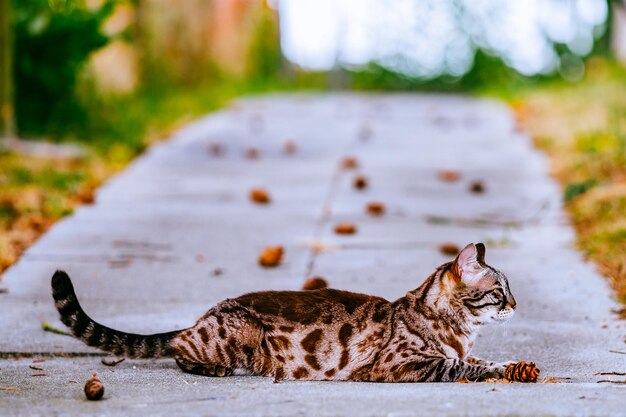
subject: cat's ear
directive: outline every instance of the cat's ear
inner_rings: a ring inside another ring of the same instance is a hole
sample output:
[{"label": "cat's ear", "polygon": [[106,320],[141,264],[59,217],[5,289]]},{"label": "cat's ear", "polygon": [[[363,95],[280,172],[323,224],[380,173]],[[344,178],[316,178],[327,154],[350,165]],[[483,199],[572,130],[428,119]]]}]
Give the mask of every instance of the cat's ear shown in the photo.
[{"label": "cat's ear", "polygon": [[473,243],[466,246],[458,255],[454,262],[455,273],[460,280],[465,282],[470,283],[478,279],[482,275],[485,252],[485,246],[481,243],[473,244]]}]

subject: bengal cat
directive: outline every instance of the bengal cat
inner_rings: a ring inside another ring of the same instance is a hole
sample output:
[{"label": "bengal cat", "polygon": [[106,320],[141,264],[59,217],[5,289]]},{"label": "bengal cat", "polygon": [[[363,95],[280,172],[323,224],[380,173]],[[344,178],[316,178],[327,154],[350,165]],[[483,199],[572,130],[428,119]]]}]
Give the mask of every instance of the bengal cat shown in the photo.
[{"label": "bengal cat", "polygon": [[393,382],[454,381],[464,378],[475,380],[502,375],[507,363],[493,363],[468,356],[481,326],[491,323],[503,323],[514,314],[516,304],[505,275],[484,263],[485,246],[479,243],[466,246],[454,260],[442,265],[419,287],[393,302],[374,296],[326,288],[310,291],[271,291],[251,293],[221,302],[211,309],[190,328],[152,335],[131,334],[105,327],[91,319],[80,306],[67,273],[57,271],[52,278],[53,296],[62,321],[86,344],[114,354],[137,358],[174,357],[182,371],[207,376],[228,376],[238,369],[281,380],[343,380]]}]

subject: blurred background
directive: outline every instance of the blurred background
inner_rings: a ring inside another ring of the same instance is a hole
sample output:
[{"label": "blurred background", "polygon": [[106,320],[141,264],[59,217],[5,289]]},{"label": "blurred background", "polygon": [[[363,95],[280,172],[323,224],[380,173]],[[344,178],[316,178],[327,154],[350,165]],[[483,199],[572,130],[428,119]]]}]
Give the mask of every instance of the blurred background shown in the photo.
[{"label": "blurred background", "polygon": [[57,219],[71,212],[75,205],[93,203],[93,189],[150,145],[183,124],[244,94],[297,90],[420,91],[482,95],[506,100],[513,107],[519,125],[551,159],[554,174],[563,186],[563,198],[579,233],[579,245],[614,283],[623,300],[626,293],[626,76],[626,5],[621,1],[593,0],[185,0],[0,0],[0,273],[17,259],[20,253]]}]

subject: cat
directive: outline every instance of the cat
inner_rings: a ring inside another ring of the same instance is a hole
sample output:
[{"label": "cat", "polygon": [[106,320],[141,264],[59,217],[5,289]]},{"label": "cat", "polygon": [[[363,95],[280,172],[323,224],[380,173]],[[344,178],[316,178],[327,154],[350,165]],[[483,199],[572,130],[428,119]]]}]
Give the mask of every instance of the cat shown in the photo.
[{"label": "cat", "polygon": [[152,335],[131,334],[105,327],[91,319],[80,306],[70,279],[65,272],[57,271],[52,278],[53,296],[62,321],[76,337],[89,345],[117,355],[138,358],[174,357],[179,367],[185,372],[208,376],[229,376],[236,370],[245,370],[257,375],[272,376],[277,380],[336,380],[398,382],[450,382],[462,379],[476,380],[501,376],[509,363],[495,363],[468,356],[480,328],[485,324],[505,322],[513,316],[516,304],[505,275],[484,263],[485,247],[479,243],[467,245],[453,261],[443,264],[420,286],[393,302],[374,296],[326,288],[309,291],[268,291],[251,293],[221,302],[211,309],[190,328]]}]

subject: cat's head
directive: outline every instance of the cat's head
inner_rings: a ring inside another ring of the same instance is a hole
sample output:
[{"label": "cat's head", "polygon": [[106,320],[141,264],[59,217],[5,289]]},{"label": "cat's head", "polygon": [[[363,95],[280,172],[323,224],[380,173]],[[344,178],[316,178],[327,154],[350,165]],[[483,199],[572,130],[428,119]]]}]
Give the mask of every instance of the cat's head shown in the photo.
[{"label": "cat's head", "polygon": [[453,291],[454,297],[463,307],[471,318],[481,324],[498,323],[505,322],[513,316],[516,306],[516,302],[510,290],[507,277],[502,273],[485,263],[485,246],[481,243],[467,245],[452,263],[450,272],[456,284]]}]

